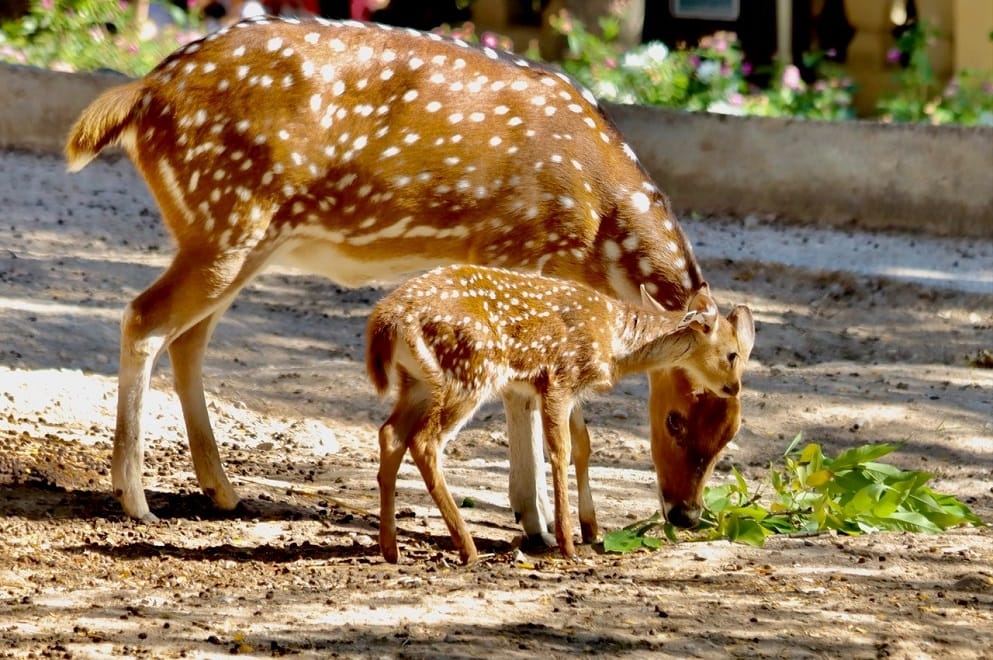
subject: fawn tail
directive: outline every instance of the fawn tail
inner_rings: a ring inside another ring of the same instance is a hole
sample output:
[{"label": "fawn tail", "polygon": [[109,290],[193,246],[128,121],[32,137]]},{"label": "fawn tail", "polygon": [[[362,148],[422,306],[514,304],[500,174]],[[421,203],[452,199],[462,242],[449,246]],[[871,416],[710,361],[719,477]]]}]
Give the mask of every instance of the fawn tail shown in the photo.
[{"label": "fawn tail", "polygon": [[388,392],[390,385],[390,378],[389,373],[391,368],[396,338],[395,333],[395,327],[389,323],[384,323],[381,319],[374,315],[369,322],[366,345],[366,366],[368,375],[379,395],[383,396]]},{"label": "fawn tail", "polygon": [[141,79],[130,83],[109,89],[92,102],[83,112],[71,130],[65,149],[68,171],[73,172],[81,170],[104,148],[119,142],[123,133],[137,117],[139,105],[144,94],[144,84]]}]

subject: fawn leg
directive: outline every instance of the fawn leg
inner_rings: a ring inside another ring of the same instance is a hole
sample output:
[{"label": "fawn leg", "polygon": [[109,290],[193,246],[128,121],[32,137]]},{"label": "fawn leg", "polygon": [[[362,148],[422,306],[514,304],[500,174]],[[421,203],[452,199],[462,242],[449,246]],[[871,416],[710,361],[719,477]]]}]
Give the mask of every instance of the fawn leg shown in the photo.
[{"label": "fawn leg", "polygon": [[554,546],[553,537],[547,533],[552,529],[552,513],[547,494],[544,453],[544,438],[537,398],[519,392],[507,391],[503,396],[510,448],[509,499],[516,518],[521,524],[530,541],[550,547]]},{"label": "fawn leg", "polygon": [[472,563],[477,559],[478,555],[473,539],[449,491],[439,465],[439,452],[446,438],[459,428],[475,407],[460,405],[456,402],[446,402],[440,406],[436,400],[428,414],[428,419],[425,425],[413,434],[408,445],[411,455],[421,474],[428,490],[435,502],[448,528],[454,544],[464,565]]},{"label": "fawn leg", "polygon": [[399,559],[395,512],[396,479],[406,448],[403,438],[398,438],[395,426],[388,421],[381,428],[379,433],[380,455],[380,467],[377,477],[380,493],[380,514],[379,543],[382,555],[388,563],[397,563]]},{"label": "fawn leg", "polygon": [[574,558],[576,554],[573,538],[568,493],[568,476],[567,471],[569,456],[568,436],[571,404],[562,402],[565,396],[549,388],[542,398],[542,413],[545,436],[548,444],[549,460],[551,465],[555,514],[555,534],[561,554],[567,558]]},{"label": "fawn leg", "polygon": [[398,399],[390,416],[379,431],[380,457],[380,465],[377,477],[380,494],[380,516],[379,539],[380,548],[385,560],[391,563],[398,563],[399,557],[395,512],[396,482],[398,472],[412,434],[417,428],[423,425],[424,407],[424,398],[410,396],[410,387],[405,377],[401,375],[401,384]]},{"label": "fawn leg", "polygon": [[570,413],[569,424],[572,446],[572,455],[576,473],[579,516],[583,543],[592,543],[599,540],[599,530],[589,480],[589,461],[591,453],[589,433],[580,409],[576,405]]},{"label": "fawn leg", "polygon": [[174,340],[168,349],[174,375],[175,387],[182,406],[194,468],[200,488],[221,510],[232,510],[237,506],[239,498],[226,476],[217,448],[205,399],[202,378],[202,365],[206,348],[214,328],[226,309],[222,307],[192,327]]}]

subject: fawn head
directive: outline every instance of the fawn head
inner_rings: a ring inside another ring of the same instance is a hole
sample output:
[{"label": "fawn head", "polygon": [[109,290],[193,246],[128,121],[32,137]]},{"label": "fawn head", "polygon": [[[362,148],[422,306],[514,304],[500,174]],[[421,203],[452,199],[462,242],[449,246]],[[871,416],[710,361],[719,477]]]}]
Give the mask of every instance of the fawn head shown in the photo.
[{"label": "fawn head", "polygon": [[[687,311],[676,328],[682,354],[678,356],[678,366],[686,371],[689,391],[697,392],[707,390],[720,397],[734,397],[740,393],[743,372],[754,343],[754,322],[749,308],[741,305],[735,307],[726,318],[721,317],[707,285],[705,283],[689,301]],[[667,312],[642,286],[641,292],[643,304],[662,313]]]}]

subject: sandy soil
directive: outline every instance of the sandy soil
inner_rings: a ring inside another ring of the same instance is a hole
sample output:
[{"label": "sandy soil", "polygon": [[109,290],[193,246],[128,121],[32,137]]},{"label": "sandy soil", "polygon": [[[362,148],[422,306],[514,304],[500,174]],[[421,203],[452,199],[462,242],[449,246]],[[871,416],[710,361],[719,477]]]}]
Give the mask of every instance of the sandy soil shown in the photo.
[{"label": "sandy soil", "polygon": [[[992,657],[993,650],[993,532],[988,528],[959,529],[940,536],[891,534],[857,537],[773,538],[763,550],[724,543],[683,543],[653,552],[614,557],[585,546],[578,564],[523,550],[506,497],[507,459],[501,410],[489,405],[451,446],[446,471],[456,497],[471,497],[477,506],[463,510],[485,559],[470,568],[458,567],[443,525],[411,464],[402,468],[399,494],[402,565],[385,565],[376,548],[376,428],[388,410],[365,379],[360,362],[365,315],[382,290],[342,290],[321,279],[271,272],[243,293],[218,329],[206,364],[210,403],[229,473],[245,499],[242,509],[228,516],[213,511],[196,489],[167,363],[158,369],[148,412],[147,487],[160,524],[148,525],[125,519],[109,491],[118,323],[122,307],[166,265],[171,248],[143,185],[127,161],[100,161],[69,178],[56,157],[0,153],[0,657],[203,657],[236,653],[262,656],[557,657],[597,654],[636,657]],[[993,372],[968,360],[993,347],[993,288],[906,282],[876,274],[817,271],[802,267],[739,256],[719,231],[745,242],[759,228],[772,249],[779,226],[756,218],[745,224],[710,218],[685,225],[693,238],[708,232],[702,265],[723,304],[746,302],[757,312],[758,338],[744,396],[745,425],[713,479],[720,483],[733,463],[754,481],[798,432],[832,452],[866,442],[906,441],[894,463],[935,473],[934,488],[959,496],[987,521],[993,517]],[[635,377],[586,406],[594,439],[593,486],[602,525],[611,530],[654,512],[656,505],[647,441],[646,382]],[[966,260],[975,246],[920,238],[911,241],[936,259],[957,249]],[[864,246],[890,237],[837,234]],[[794,250],[826,250],[823,243],[801,241]]]}]

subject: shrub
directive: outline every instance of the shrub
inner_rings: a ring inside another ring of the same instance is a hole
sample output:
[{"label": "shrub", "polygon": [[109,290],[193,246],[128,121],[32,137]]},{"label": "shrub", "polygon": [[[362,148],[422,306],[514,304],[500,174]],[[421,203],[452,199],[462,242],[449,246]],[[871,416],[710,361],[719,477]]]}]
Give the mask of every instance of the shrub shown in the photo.
[{"label": "shrub", "polygon": [[[899,448],[891,444],[869,444],[845,451],[833,458],[825,456],[820,445],[811,443],[797,450],[803,436],[798,434],[782,456],[782,466],[770,465],[768,482],[773,491],[767,499],[752,490],[737,469],[732,471],[734,479],[731,483],[705,489],[705,509],[698,531],[687,533],[694,540],[725,539],[760,547],[770,534],[814,535],[830,531],[850,535],[882,531],[896,531],[937,533],[955,526],[984,524],[966,505],[951,496],[937,493],[926,485],[933,475],[918,471],[905,471],[877,460]],[[658,548],[663,542],[656,532],[673,541],[678,539],[676,530],[657,515],[605,535],[604,547],[607,552],[627,552],[641,548]]]},{"label": "shrub", "polygon": [[925,22],[917,22],[900,35],[894,48],[887,57],[892,63],[902,65],[895,77],[896,90],[882,97],[877,105],[881,118],[885,121],[993,126],[993,73],[964,70],[952,78],[944,90],[938,90],[937,81],[927,50],[928,46],[939,33]]},{"label": "shrub", "polygon": [[175,24],[155,30],[155,25],[137,25],[132,5],[118,0],[33,0],[28,14],[17,21],[10,21],[0,25],[0,60],[66,71],[86,71],[109,69],[134,76],[143,75],[177,47],[201,36],[191,27],[185,13],[171,6],[161,5],[162,9],[171,13]]},{"label": "shrub", "polygon": [[823,119],[845,119],[853,117],[852,100],[854,85],[824,54],[809,54],[804,64],[817,75],[815,81],[809,84],[803,80],[797,67],[791,65],[773,69],[771,77],[773,84],[766,90],[747,83],[753,68],[745,61],[736,34],[722,31],[705,37],[694,47],[671,50],[662,42],[651,42],[625,52],[615,42],[620,22],[615,15],[600,19],[601,37],[592,33],[579,21],[564,11],[552,19],[551,25],[567,38],[568,51],[562,63],[563,68],[592,90],[599,97],[612,102],[642,104],[737,115],[786,116]]}]

